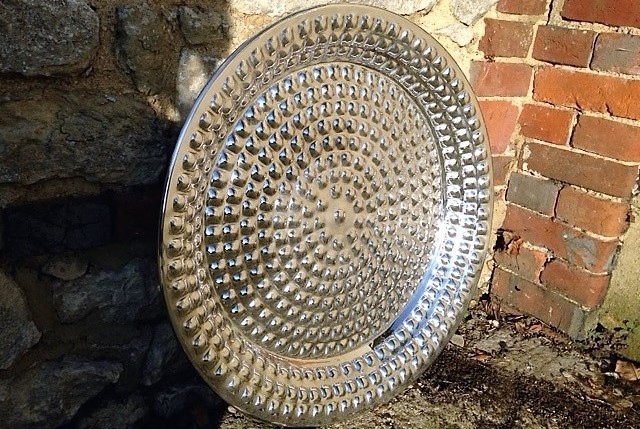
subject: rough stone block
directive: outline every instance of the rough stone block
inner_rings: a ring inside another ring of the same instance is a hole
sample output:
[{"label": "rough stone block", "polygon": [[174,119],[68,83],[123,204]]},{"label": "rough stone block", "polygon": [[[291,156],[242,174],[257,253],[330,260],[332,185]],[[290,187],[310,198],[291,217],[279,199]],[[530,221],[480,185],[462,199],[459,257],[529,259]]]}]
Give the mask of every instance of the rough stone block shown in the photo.
[{"label": "rough stone block", "polygon": [[8,276],[0,271],[0,326],[2,326],[2,335],[0,335],[0,369],[6,369],[10,367],[13,362],[39,341],[41,334],[34,323],[21,290]]},{"label": "rough stone block", "polygon": [[186,6],[179,7],[179,16],[180,28],[188,43],[195,45],[206,44],[212,40],[212,36],[222,31],[223,18],[221,13],[215,10],[200,10]]},{"label": "rough stone block", "polygon": [[216,70],[219,60],[213,57],[200,54],[192,49],[184,48],[181,52],[177,71],[176,90],[178,106],[182,117],[186,117],[191,109],[196,99],[208,81]]},{"label": "rough stone block", "polygon": [[99,40],[99,19],[97,13],[83,0],[73,0],[44,1],[36,0],[14,0],[0,3],[0,72],[9,73],[18,73],[28,76],[43,75],[78,74],[86,70],[91,64],[98,48]]},{"label": "rough stone block", "polygon": [[72,254],[64,254],[60,255],[56,255],[49,260],[42,268],[42,272],[60,280],[67,281],[73,280],[80,277],[85,274],[88,268],[88,262],[82,258]]},{"label": "rough stone block", "polygon": [[160,294],[153,264],[143,259],[134,259],[120,269],[92,272],[76,280],[57,285],[54,289],[54,305],[59,318],[64,323],[72,323],[80,321],[91,314],[104,322],[113,323],[123,323],[151,318],[158,314]]},{"label": "rough stone block", "polygon": [[199,409],[206,409],[213,410],[220,409],[224,404],[219,396],[218,396],[200,379],[194,379],[189,382],[176,385],[170,385],[159,392],[155,395],[153,406],[155,412],[160,416],[166,419],[174,416],[180,413],[196,404]]},{"label": "rough stone block", "polygon": [[126,72],[130,73],[138,90],[146,94],[173,94],[175,83],[175,72],[178,54],[178,49],[172,45],[172,31],[165,19],[145,2],[141,2],[117,8],[117,29],[116,52]]},{"label": "rough stone block", "polygon": [[496,4],[499,0],[452,0],[451,5],[451,12],[459,21],[467,25],[471,25],[473,24],[490,10],[492,6]]},{"label": "rough stone block", "polygon": [[448,37],[459,46],[462,47],[469,45],[473,40],[474,35],[473,28],[461,23],[457,22],[447,26],[435,31],[435,34],[440,34],[444,35]]},{"label": "rough stone block", "polygon": [[118,428],[125,429],[134,428],[136,423],[145,417],[149,411],[147,404],[142,396],[135,394],[128,397],[122,402],[115,400],[109,400],[92,409],[90,413],[80,417],[74,427],[78,429]]},{"label": "rough stone block", "polygon": [[71,420],[80,407],[108,385],[117,382],[123,368],[120,363],[100,360],[88,360],[77,358],[66,358],[60,361],[40,362],[12,379],[0,381],[0,419],[6,427],[19,428],[36,428],[48,429],[55,428]]},{"label": "rough stone block", "polygon": [[142,383],[147,386],[153,385],[162,379],[166,375],[171,372],[176,372],[176,369],[182,369],[189,368],[189,365],[176,338],[172,328],[168,323],[164,323],[157,326],[142,369]]},{"label": "rough stone block", "polygon": [[0,104],[0,182],[7,183],[32,184],[46,179],[82,177],[88,181],[111,184],[132,185],[155,183],[160,181],[168,153],[166,130],[157,120],[152,109],[144,103],[125,96],[112,97],[94,93],[73,92],[69,93],[53,93],[48,96],[25,100],[10,100]]}]

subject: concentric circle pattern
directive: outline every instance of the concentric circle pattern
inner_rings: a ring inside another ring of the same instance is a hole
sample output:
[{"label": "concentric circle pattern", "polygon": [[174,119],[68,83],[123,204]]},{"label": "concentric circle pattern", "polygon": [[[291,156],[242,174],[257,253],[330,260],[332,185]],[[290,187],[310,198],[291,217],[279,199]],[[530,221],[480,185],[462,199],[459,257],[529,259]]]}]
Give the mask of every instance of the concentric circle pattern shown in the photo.
[{"label": "concentric circle pattern", "polygon": [[372,7],[334,5],[312,9],[286,18],[244,44],[219,70],[202,93],[184,127],[174,157],[166,190],[161,237],[160,270],[165,297],[175,330],[193,364],[209,384],[230,403],[260,419],[286,425],[307,426],[333,422],[387,400],[418,376],[435,358],[453,332],[476,283],[486,251],[491,210],[490,165],[488,147],[474,97],[455,63],[429,35],[405,19]]}]

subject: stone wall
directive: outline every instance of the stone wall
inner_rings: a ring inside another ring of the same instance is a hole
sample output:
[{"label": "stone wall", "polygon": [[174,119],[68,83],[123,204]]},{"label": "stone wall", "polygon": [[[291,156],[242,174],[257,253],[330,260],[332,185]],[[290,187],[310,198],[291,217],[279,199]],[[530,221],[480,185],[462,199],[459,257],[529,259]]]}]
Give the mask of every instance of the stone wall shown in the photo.
[{"label": "stone wall", "polygon": [[[192,371],[173,335],[165,313],[156,274],[156,239],[164,176],[182,122],[200,89],[222,60],[245,39],[284,14],[318,3],[306,0],[276,2],[268,0],[191,1],[187,0],[9,0],[0,3],[0,327],[0,428],[178,428],[211,427],[227,408]],[[622,246],[621,266],[633,266],[635,253],[622,245],[638,241],[625,232],[631,220],[629,200],[636,194],[640,147],[639,104],[640,12],[631,0],[357,0],[403,14],[433,34],[471,76],[489,131],[493,151],[497,202],[494,229],[498,231],[495,259],[489,260],[481,288],[490,290],[507,305],[529,313],[574,335],[582,335],[596,319]],[[634,288],[616,288],[606,314],[612,325],[624,322],[615,310]]]},{"label": "stone wall", "polygon": [[[166,0],[12,0],[0,2],[0,184],[0,428],[178,428],[211,427],[227,407],[201,382],[184,358],[166,317],[156,273],[156,239],[164,176],[182,121],[202,86],[224,58],[244,40],[281,15],[317,3],[303,0],[280,2],[262,0],[198,1]],[[472,58],[479,58],[475,45],[483,28],[482,16],[496,0],[361,0],[408,16],[435,34],[467,70]]]}]

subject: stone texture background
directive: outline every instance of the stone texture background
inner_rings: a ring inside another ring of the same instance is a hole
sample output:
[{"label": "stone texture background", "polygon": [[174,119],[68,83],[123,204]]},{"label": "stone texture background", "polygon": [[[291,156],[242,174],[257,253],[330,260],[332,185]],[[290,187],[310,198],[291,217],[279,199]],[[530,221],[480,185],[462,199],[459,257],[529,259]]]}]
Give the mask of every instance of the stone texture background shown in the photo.
[{"label": "stone texture background", "polygon": [[[316,4],[307,0],[282,2],[262,1],[9,0],[0,3],[0,212],[0,428],[210,428],[228,408],[199,379],[186,360],[167,321],[156,273],[156,237],[164,176],[181,125],[196,96],[216,68],[241,42],[283,14]],[[480,17],[495,1],[401,0],[358,0],[409,16],[436,33],[468,68],[482,24]]]},{"label": "stone texture background", "polygon": [[[201,382],[184,357],[167,321],[156,274],[156,236],[164,176],[181,124],[203,84],[221,63],[241,42],[283,14],[317,4],[308,0],[277,2],[265,0],[194,1],[188,0],[8,0],[0,3],[0,327],[0,428],[190,428],[213,427],[227,407]],[[482,286],[486,291],[490,283],[507,304],[537,315],[547,322],[576,334],[585,328],[584,316],[598,309],[628,223],[629,200],[637,175],[639,144],[637,97],[628,94],[638,85],[638,10],[625,14],[626,1],[616,1],[623,12],[589,15],[589,0],[531,0],[357,0],[405,15],[433,34],[472,77],[492,139],[498,200],[495,223],[503,249],[488,263]],[[549,224],[558,225],[549,235],[570,233],[577,242],[602,246],[604,254],[578,260],[541,240]],[[595,173],[588,183],[560,173],[589,162],[592,171],[615,171],[619,181],[605,188]],[[606,84],[611,91],[627,91],[626,103],[607,98],[608,90],[596,100],[567,83],[583,78],[585,88]],[[573,325],[563,325],[540,310],[551,302],[566,302]],[[590,136],[614,132],[626,137],[623,149],[600,144]],[[608,221],[591,227],[592,213],[572,210],[592,203],[606,211]],[[552,272],[577,287],[551,285],[546,280]],[[529,303],[517,297],[521,284],[538,299]],[[600,296],[573,294],[585,283]],[[593,241],[593,232],[609,234],[614,240]],[[560,82],[567,91],[557,92],[545,82]],[[570,67],[589,67],[597,72],[587,74]],[[601,32],[594,50],[588,44]],[[623,46],[612,56],[609,46]],[[531,93],[534,71],[537,93]],[[583,109],[602,113],[581,115]],[[609,114],[626,118],[609,121]]]}]

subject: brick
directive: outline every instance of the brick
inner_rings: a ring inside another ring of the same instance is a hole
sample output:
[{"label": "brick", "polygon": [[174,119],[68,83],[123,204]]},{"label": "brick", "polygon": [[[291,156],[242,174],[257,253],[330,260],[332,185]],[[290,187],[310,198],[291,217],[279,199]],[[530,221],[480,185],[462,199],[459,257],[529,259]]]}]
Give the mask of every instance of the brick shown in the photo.
[{"label": "brick", "polygon": [[561,12],[562,17],[566,19],[580,21],[595,22],[615,26],[623,26],[640,27],[640,6],[637,0],[566,0],[563,8]]},{"label": "brick", "polygon": [[633,75],[640,75],[640,36],[626,34],[612,33],[600,34],[596,42],[593,59],[591,63],[591,68],[597,70],[623,73]]},{"label": "brick", "polygon": [[495,57],[518,57],[522,58],[526,57],[533,38],[533,27],[528,23],[500,20],[487,18],[485,21],[485,33],[479,44],[479,49],[484,52],[486,56]]},{"label": "brick", "polygon": [[524,64],[495,62],[473,62],[470,70],[471,80],[477,96],[527,96],[532,74],[532,67]]},{"label": "brick", "polygon": [[546,4],[547,0],[500,0],[497,5],[497,9],[499,12],[519,15],[538,15],[546,13]]},{"label": "brick", "polygon": [[494,254],[494,259],[497,265],[505,269],[515,272],[521,277],[532,282],[539,282],[540,275],[547,259],[546,253],[533,249],[521,246],[515,255],[505,251],[499,251]]},{"label": "brick", "polygon": [[613,114],[611,115],[633,119],[640,119],[640,80],[632,80],[620,77],[607,76],[584,72],[578,72],[550,67],[545,67],[537,70],[534,81],[534,99],[551,103],[557,105],[580,108],[578,109]]},{"label": "brick", "polygon": [[503,153],[510,144],[512,134],[515,128],[515,124],[518,116],[518,108],[508,101],[494,100],[489,101],[480,101],[479,103],[489,138],[492,153],[497,154]]},{"label": "brick", "polygon": [[559,194],[556,210],[557,217],[576,227],[596,233],[604,236],[615,237],[619,236],[626,228],[629,209],[628,203],[616,202],[599,198],[571,187],[564,187]]},{"label": "brick", "polygon": [[566,144],[568,137],[574,112],[566,110],[562,110],[551,107],[539,105],[528,104],[523,107],[519,120],[521,131],[523,136],[557,144]]},{"label": "brick", "polygon": [[500,269],[496,269],[493,274],[491,292],[500,298],[506,303],[520,310],[532,315],[546,323],[574,337],[581,334],[585,321],[585,313],[579,306],[558,294],[547,290],[540,286]]},{"label": "brick", "polygon": [[578,122],[572,137],[572,146],[612,158],[624,161],[635,162],[640,162],[640,127],[626,124],[602,118],[580,115]]},{"label": "brick", "polygon": [[561,64],[582,67],[588,67],[593,45],[594,38],[596,33],[588,30],[575,30],[557,26],[542,26],[538,28],[532,56],[536,59],[556,64]]},{"label": "brick", "polygon": [[494,186],[502,186],[506,184],[506,179],[508,174],[515,162],[514,157],[509,155],[492,155],[492,160],[493,182]]},{"label": "brick", "polygon": [[506,197],[507,200],[535,211],[552,216],[553,215],[556,201],[560,187],[560,185],[550,180],[538,178],[521,172],[513,172],[510,177]]},{"label": "brick", "polygon": [[525,147],[523,163],[529,170],[537,172],[546,177],[618,197],[629,197],[638,177],[638,167],[621,164],[614,161],[596,157],[588,154],[575,152],[556,146],[550,146],[529,142]]},{"label": "brick", "polygon": [[597,275],[584,270],[560,260],[552,260],[547,265],[541,275],[541,283],[551,289],[557,291],[570,299],[575,301],[582,306],[588,309],[594,309],[601,303],[608,287],[610,279],[610,275]]},{"label": "brick", "polygon": [[593,272],[602,272],[609,271],[612,267],[613,258],[617,250],[618,244],[617,240],[604,241],[590,236],[576,229],[553,220],[551,218],[508,203],[506,215],[502,225],[502,229],[511,233],[534,245],[545,247],[552,251],[554,255]]}]

